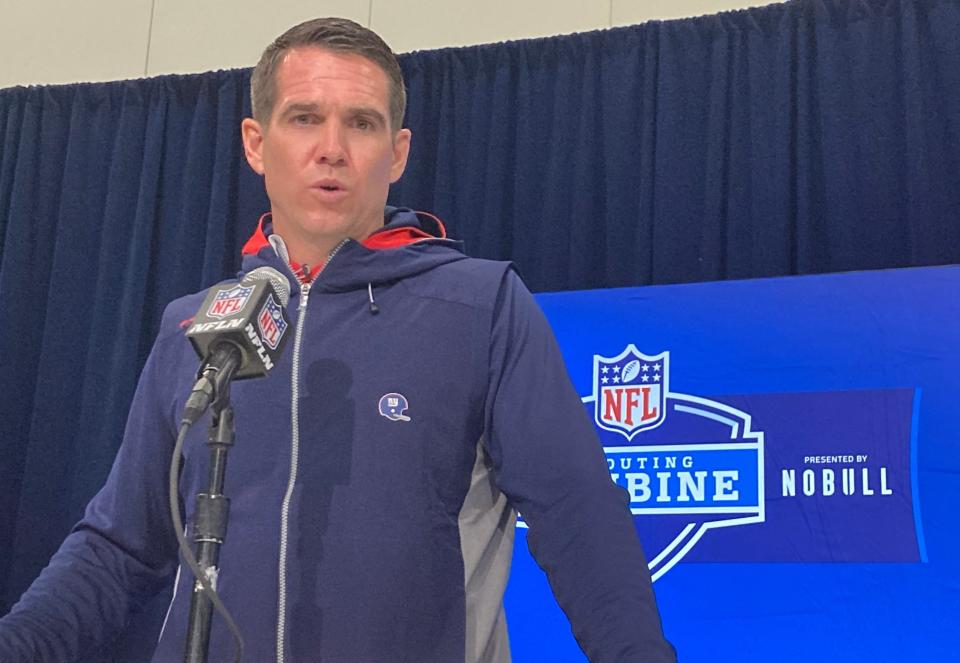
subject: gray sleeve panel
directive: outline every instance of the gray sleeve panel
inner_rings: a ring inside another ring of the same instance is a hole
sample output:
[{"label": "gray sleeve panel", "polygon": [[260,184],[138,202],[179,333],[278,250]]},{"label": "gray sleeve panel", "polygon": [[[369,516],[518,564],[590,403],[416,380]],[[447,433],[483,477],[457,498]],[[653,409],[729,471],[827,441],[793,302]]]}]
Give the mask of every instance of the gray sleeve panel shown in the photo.
[{"label": "gray sleeve panel", "polygon": [[460,511],[458,520],[464,567],[465,599],[465,663],[510,663],[511,659],[503,599],[510,572],[516,527],[517,515],[493,480],[490,460],[481,441],[477,446],[476,459],[471,478],[471,484]]}]

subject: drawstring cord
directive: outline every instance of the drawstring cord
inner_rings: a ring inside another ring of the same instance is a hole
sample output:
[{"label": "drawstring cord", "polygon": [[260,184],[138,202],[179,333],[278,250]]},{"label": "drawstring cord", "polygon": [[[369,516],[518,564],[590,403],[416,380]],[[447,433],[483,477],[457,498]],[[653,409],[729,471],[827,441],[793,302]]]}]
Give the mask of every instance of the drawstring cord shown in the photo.
[{"label": "drawstring cord", "polygon": [[374,299],[372,287],[372,283],[368,282],[368,288],[369,310],[371,315],[375,315],[379,313],[379,307]]}]

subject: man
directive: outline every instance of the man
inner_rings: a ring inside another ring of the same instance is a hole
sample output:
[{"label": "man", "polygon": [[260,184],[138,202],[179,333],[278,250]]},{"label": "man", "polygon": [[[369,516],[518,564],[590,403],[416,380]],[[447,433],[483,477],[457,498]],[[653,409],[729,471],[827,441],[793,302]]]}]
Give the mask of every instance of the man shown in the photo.
[{"label": "man", "polygon": [[[389,184],[402,176],[412,136],[402,125],[405,89],[396,59],[379,37],[349,20],[322,19],[295,26],[267,48],[252,76],[253,117],[241,124],[245,152],[252,169],[263,175],[272,208],[244,249],[244,272],[267,264],[286,273],[294,287],[289,307],[293,339],[267,379],[238,382],[231,389],[237,432],[224,493],[232,499],[229,539],[221,552],[218,592],[235,617],[247,643],[247,660],[377,662],[510,661],[502,598],[509,570],[517,508],[529,526],[528,542],[591,661],[673,661],[673,651],[663,638],[646,566],[622,495],[609,479],[600,447],[568,378],[546,321],[509,265],[465,258],[432,216],[385,207]],[[0,625],[0,661],[72,661],[114,636],[130,613],[161,587],[177,565],[176,541],[166,508],[166,473],[178,420],[198,366],[180,322],[196,313],[205,292],[171,303],[138,386],[124,441],[107,483],[41,576]],[[180,572],[154,661],[182,660],[192,579]],[[205,426],[197,425],[187,437],[179,493],[188,498],[203,490],[206,480]],[[223,623],[215,617],[211,641],[212,660],[229,660],[232,644]],[[192,499],[186,499],[187,523],[192,521]]]}]

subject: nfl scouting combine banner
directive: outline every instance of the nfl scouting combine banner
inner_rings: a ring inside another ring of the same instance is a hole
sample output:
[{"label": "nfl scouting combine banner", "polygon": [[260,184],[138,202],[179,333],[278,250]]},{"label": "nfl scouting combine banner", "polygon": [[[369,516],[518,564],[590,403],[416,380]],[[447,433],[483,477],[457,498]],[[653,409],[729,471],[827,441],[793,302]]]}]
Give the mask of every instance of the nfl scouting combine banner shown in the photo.
[{"label": "nfl scouting combine banner", "polygon": [[[681,661],[828,661],[949,660],[960,651],[959,623],[960,549],[960,428],[953,415],[960,400],[960,267],[947,267],[542,295],[538,298],[557,334],[569,369],[606,454],[611,479],[625,490],[655,583],[668,636],[678,647]],[[508,598],[508,618],[516,661],[583,661],[538,569],[529,558],[521,531]]]}]

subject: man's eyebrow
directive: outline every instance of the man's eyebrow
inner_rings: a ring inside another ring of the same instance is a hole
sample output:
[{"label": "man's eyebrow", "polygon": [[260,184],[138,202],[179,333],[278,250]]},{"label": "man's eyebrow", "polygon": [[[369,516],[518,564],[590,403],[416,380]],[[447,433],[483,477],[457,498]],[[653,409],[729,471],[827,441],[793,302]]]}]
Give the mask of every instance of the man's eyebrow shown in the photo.
[{"label": "man's eyebrow", "polygon": [[[384,114],[374,107],[361,106],[347,108],[347,114],[356,117],[367,117],[383,125],[386,125],[386,118]],[[292,114],[304,112],[313,113],[318,112],[320,108],[319,104],[311,102],[294,102],[283,108],[281,114],[283,116],[288,116]]]},{"label": "man's eyebrow", "polygon": [[378,110],[376,108],[363,106],[365,107],[351,107],[347,109],[349,114],[353,116],[357,116],[368,117],[382,124],[386,125],[386,117]]},{"label": "man's eyebrow", "polygon": [[316,103],[306,102],[294,102],[283,108],[282,113],[283,115],[287,115],[298,112],[316,112],[319,108]]}]

